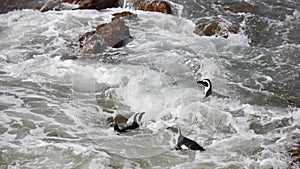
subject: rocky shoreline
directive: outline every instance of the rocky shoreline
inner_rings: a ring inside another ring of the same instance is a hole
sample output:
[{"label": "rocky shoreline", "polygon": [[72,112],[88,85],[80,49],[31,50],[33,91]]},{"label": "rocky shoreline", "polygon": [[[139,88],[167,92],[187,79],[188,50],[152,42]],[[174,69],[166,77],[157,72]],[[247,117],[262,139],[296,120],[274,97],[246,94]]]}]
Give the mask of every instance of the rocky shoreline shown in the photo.
[{"label": "rocky shoreline", "polygon": [[[104,52],[107,47],[117,48],[124,46],[128,43],[133,40],[132,36],[130,34],[130,29],[126,24],[126,20],[134,18],[138,19],[138,16],[129,12],[116,13],[114,18],[111,22],[103,24],[97,26],[96,30],[89,30],[81,36],[78,41],[79,53],[69,57],[69,58],[74,59],[87,56],[93,54]],[[60,0],[48,1],[44,0],[40,1],[36,0],[13,0],[15,1],[5,0],[0,8],[0,14],[6,13],[13,10],[32,9],[38,10],[44,12],[51,10],[79,10],[90,9],[101,10],[109,8],[118,8],[122,7],[121,1],[117,0]],[[195,23],[194,33],[200,36],[218,36],[228,38],[232,34],[238,33],[240,28],[238,24],[229,24],[226,20],[216,17],[218,18],[203,20]],[[174,13],[172,4],[162,0],[137,0],[128,7],[137,10],[141,10],[145,11],[158,12],[171,15]],[[224,9],[235,13],[240,12],[246,12],[256,14],[260,13],[259,9],[247,3],[242,3],[240,4],[224,5]]]},{"label": "rocky shoreline", "polygon": [[[79,53],[69,57],[70,59],[74,59],[82,57],[86,57],[89,55],[104,52],[107,47],[117,48],[125,46],[128,43],[133,40],[129,28],[126,24],[126,20],[137,20],[138,16],[135,14],[129,12],[115,13],[111,22],[103,24],[97,26],[96,30],[90,30],[80,36],[78,41]],[[117,8],[123,6],[119,0],[61,0],[48,1],[28,0],[30,1],[18,0],[13,1],[5,0],[1,8],[0,6],[0,14],[6,13],[13,10],[32,9],[38,10],[44,12],[51,10],[79,10],[90,9],[101,10],[109,8]],[[230,33],[238,33],[238,26],[234,30],[232,26],[223,26],[224,21],[220,19],[216,20],[208,21],[199,24],[195,28],[194,33],[200,36],[220,36],[226,38],[228,37]],[[131,7],[136,10],[141,10],[155,12],[159,12],[172,15],[172,6],[166,1],[160,1],[140,0],[134,2]]]}]

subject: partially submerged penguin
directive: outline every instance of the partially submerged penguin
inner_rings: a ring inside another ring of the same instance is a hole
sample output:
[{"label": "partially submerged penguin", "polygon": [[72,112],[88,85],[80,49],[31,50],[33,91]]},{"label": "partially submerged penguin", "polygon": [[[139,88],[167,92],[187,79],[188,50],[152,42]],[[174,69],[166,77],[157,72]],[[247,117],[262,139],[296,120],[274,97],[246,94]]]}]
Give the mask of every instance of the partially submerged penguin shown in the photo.
[{"label": "partially submerged penguin", "polygon": [[213,91],[212,90],[212,84],[210,80],[208,79],[204,79],[196,82],[198,83],[196,84],[200,84],[204,86],[205,87],[204,90],[205,97],[203,98],[206,98],[211,95],[211,96],[215,96],[219,98],[229,98],[229,97],[215,92]]},{"label": "partially submerged penguin", "polygon": [[186,137],[185,137],[181,134],[181,130],[180,130],[179,126],[176,125],[166,128],[171,131],[175,134],[176,145],[175,150],[179,150],[186,149],[196,150],[205,151],[205,149],[196,142]]},{"label": "partially submerged penguin", "polygon": [[120,133],[123,133],[129,131],[127,130],[132,130],[138,128],[139,126],[140,125],[136,122],[133,122],[133,123],[129,125],[122,128],[119,128],[119,125],[117,124],[114,125],[114,130]]},{"label": "partially submerged penguin", "polygon": [[130,119],[133,118],[133,122],[130,124],[122,128],[120,128],[118,124],[115,124],[114,126],[114,130],[120,133],[123,133],[128,131],[131,130],[138,128],[139,128],[140,125],[139,124],[145,112],[141,112],[143,113],[137,113],[133,115]]}]

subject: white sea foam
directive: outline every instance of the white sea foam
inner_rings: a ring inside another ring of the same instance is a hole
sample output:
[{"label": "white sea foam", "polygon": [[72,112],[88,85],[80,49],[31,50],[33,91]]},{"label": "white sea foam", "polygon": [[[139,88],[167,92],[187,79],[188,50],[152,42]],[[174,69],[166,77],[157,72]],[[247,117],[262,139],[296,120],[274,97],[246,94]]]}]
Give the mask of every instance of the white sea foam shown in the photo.
[{"label": "white sea foam", "polygon": [[[77,40],[78,35],[90,30],[99,24],[110,20],[113,12],[122,11],[122,9],[112,9],[105,13],[92,10],[82,11],[54,11],[43,13],[30,10],[15,11],[0,16],[1,30],[5,36],[0,38],[7,38],[5,47],[0,43],[1,72],[5,75],[0,78],[1,86],[0,141],[4,147],[6,155],[13,160],[3,159],[0,163],[10,164],[14,161],[17,167],[33,168],[42,166],[46,168],[72,168],[77,167],[88,168],[118,166],[143,168],[152,165],[159,168],[187,168],[191,167],[226,168],[234,167],[239,168],[287,168],[288,155],[281,153],[290,134],[299,134],[299,108],[289,110],[285,108],[251,104],[238,100],[239,92],[236,88],[271,96],[272,92],[258,90],[244,84],[244,79],[226,79],[232,70],[222,62],[226,59],[245,59],[245,55],[236,51],[251,50],[246,37],[240,34],[232,35],[227,39],[212,37],[200,37],[193,34],[194,24],[189,20],[175,16],[130,10],[138,14],[139,20],[135,23],[129,23],[131,33],[135,40],[122,49],[126,54],[124,61],[120,64],[99,62],[95,59],[91,61],[60,60],[60,48],[68,49],[66,43]],[[176,124],[180,125],[184,135],[196,141],[205,147],[206,152],[183,152],[169,151],[174,146],[170,144],[171,135],[167,133],[166,127]],[[146,112],[144,121],[141,127],[134,131],[119,135],[113,131],[112,127],[107,125],[107,118],[118,113],[128,117],[138,112]],[[209,77],[213,82],[214,90],[224,94],[230,93],[233,97],[227,100],[211,97],[203,99],[203,88],[197,85],[195,80]],[[261,88],[277,80],[273,76],[255,72],[251,76]],[[263,54],[252,57],[251,63],[266,59]],[[102,100],[108,101],[113,114],[106,112]]]}]

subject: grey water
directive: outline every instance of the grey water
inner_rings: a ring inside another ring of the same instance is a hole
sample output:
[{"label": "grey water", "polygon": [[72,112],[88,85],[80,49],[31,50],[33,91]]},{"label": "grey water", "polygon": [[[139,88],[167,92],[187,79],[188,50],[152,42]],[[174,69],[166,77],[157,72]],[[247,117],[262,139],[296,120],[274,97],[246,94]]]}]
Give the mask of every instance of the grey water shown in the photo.
[{"label": "grey water", "polygon": [[[0,15],[0,168],[223,168],[289,168],[293,167],[290,155],[286,148],[293,143],[293,136],[300,134],[300,70],[300,40],[299,36],[300,20],[300,4],[297,0],[283,1],[246,1],[260,8],[258,13],[232,13],[223,8],[239,1],[183,1],[171,0],[174,15],[140,11],[118,8],[104,11],[88,10],[73,10],[40,12],[35,10],[19,10]],[[61,58],[78,52],[74,44],[82,34],[93,29],[100,24],[110,21],[113,13],[128,10],[138,15],[138,21],[127,23],[134,40],[123,48],[108,50],[109,55],[99,54],[92,58],[84,58],[76,60],[66,60]],[[220,17],[229,23],[239,25],[239,32],[230,34],[228,38],[199,36],[193,33],[196,23]],[[115,133],[108,119],[120,114],[128,118],[136,112],[145,112],[145,120],[140,129],[122,135]],[[173,151],[172,134],[165,129],[174,124],[181,126],[184,135],[196,141],[205,148],[206,152],[182,151]],[[211,97],[204,99],[203,86],[197,86],[196,80],[208,78],[213,82],[213,90],[230,97],[230,99],[222,99]],[[129,5],[133,1],[124,1]]]}]

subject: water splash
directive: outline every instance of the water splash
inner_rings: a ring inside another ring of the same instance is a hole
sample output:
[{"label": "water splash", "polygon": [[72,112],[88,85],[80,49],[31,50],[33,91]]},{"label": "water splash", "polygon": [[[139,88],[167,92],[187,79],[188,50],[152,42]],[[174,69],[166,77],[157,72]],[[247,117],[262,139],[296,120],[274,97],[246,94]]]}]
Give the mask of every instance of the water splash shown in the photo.
[{"label": "water splash", "polygon": [[125,10],[126,6],[126,0],[123,0],[123,7]]}]

